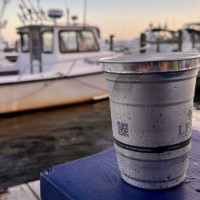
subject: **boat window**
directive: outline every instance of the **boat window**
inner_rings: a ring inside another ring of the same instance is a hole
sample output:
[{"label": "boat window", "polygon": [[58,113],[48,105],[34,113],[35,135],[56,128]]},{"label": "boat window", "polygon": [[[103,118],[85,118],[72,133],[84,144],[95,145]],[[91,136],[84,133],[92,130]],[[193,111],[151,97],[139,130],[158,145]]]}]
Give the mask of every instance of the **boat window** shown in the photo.
[{"label": "boat window", "polygon": [[60,50],[62,53],[75,52],[85,52],[98,51],[99,49],[97,42],[95,39],[95,37],[92,31],[86,30],[82,30],[84,31],[60,31],[59,38],[60,36]]},{"label": "boat window", "polygon": [[42,34],[42,49],[43,53],[52,53],[53,51],[53,32],[51,31],[44,31]]},{"label": "boat window", "polygon": [[21,48],[22,52],[28,52],[29,50],[29,37],[28,33],[22,33],[21,36]]},{"label": "boat window", "polygon": [[60,34],[60,48],[61,52],[65,53],[66,52],[77,52],[78,47],[77,44],[77,36],[76,31],[61,31]]},{"label": "boat window", "polygon": [[98,50],[98,46],[95,40],[93,33],[90,31],[79,31],[78,34],[78,43],[79,51],[96,51]]}]

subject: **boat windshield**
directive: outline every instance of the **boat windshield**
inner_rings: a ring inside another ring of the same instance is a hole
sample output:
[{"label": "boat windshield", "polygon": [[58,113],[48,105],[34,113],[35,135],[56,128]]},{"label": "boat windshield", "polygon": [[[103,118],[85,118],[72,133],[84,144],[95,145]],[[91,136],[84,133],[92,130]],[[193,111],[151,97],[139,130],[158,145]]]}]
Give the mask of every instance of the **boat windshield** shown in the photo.
[{"label": "boat windshield", "polygon": [[75,52],[85,52],[98,51],[99,49],[97,42],[95,39],[95,37],[92,31],[87,30],[83,30],[81,31],[60,31],[59,37],[60,39],[60,50],[62,53]]}]

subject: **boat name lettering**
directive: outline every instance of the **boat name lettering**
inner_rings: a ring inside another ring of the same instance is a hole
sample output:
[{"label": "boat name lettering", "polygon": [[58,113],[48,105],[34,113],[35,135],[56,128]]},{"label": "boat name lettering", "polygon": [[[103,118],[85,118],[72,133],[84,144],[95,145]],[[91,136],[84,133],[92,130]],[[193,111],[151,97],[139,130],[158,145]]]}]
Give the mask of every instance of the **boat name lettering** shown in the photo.
[{"label": "boat name lettering", "polygon": [[88,58],[85,58],[84,60],[84,64],[85,63],[92,65],[100,65],[100,62],[97,60],[92,60]]}]

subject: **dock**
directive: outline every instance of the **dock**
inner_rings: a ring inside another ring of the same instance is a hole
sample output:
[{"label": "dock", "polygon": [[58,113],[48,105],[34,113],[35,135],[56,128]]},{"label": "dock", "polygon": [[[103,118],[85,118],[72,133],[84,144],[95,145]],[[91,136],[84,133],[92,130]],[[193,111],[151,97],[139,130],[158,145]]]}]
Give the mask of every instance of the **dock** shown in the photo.
[{"label": "dock", "polygon": [[38,180],[36,181],[35,181],[23,184],[17,186],[11,187],[4,191],[0,191],[0,200],[41,200],[40,195],[40,181]]}]

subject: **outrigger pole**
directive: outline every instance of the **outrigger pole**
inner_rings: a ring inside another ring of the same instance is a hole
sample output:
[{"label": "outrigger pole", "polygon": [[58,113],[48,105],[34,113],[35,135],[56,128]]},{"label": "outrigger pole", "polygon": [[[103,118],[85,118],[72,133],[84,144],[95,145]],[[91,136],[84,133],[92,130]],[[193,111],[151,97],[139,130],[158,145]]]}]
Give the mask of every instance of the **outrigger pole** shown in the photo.
[{"label": "outrigger pole", "polygon": [[8,2],[9,1],[5,0],[3,2],[2,8],[1,6],[0,16],[0,20],[2,20],[5,12],[6,5]]}]

